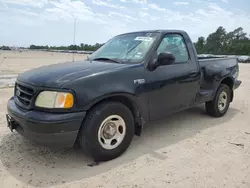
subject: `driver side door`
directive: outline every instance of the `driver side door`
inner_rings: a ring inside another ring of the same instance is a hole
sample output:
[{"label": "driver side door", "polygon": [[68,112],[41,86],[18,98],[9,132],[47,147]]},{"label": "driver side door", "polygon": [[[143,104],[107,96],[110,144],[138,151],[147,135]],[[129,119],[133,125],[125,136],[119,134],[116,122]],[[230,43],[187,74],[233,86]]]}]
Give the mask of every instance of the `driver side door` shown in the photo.
[{"label": "driver side door", "polygon": [[148,70],[148,75],[150,79],[151,90],[149,93],[149,99],[150,119],[153,120],[157,119],[162,118],[168,114],[179,111],[188,107],[192,105],[194,102],[196,94],[199,88],[199,73],[197,69],[197,65],[192,62],[184,39],[181,34],[166,34],[163,38],[157,50],[157,54],[164,52],[171,52],[175,57],[175,63],[170,65],[162,66],[157,67],[154,71],[150,72]]}]

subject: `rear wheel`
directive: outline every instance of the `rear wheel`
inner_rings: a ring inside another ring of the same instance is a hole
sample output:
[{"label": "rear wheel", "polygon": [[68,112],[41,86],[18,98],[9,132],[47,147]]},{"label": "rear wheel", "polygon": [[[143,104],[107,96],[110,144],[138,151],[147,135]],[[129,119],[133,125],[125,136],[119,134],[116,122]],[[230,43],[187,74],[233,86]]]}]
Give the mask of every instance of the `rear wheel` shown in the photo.
[{"label": "rear wheel", "polygon": [[95,161],[105,161],[110,160],[119,156],[126,151],[130,144],[132,140],[134,133],[134,121],[133,116],[130,110],[124,105],[118,102],[105,102],[94,107],[88,114],[85,121],[80,133],[79,141],[80,145],[89,155],[93,157]]},{"label": "rear wheel", "polygon": [[206,110],[208,114],[214,117],[221,117],[225,115],[228,110],[230,104],[231,94],[231,90],[227,85],[223,84],[221,84],[218,89],[214,98],[212,101],[206,102]]}]

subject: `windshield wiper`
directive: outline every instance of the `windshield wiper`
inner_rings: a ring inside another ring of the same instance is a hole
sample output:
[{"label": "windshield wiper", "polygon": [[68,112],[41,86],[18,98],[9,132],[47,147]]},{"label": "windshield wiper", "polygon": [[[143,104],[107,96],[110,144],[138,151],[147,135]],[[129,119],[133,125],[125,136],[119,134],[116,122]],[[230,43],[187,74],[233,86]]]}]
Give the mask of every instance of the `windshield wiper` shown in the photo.
[{"label": "windshield wiper", "polygon": [[90,61],[94,61],[97,60],[104,61],[111,61],[115,63],[121,63],[121,62],[117,60],[104,57],[99,57],[101,58],[95,58]]}]

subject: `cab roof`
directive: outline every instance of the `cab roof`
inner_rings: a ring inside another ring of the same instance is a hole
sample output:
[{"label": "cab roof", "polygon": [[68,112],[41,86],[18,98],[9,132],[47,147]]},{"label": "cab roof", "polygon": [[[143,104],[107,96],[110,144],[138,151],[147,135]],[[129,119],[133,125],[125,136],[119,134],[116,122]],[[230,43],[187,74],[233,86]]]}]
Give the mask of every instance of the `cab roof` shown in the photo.
[{"label": "cab roof", "polygon": [[170,33],[176,33],[185,34],[187,33],[183,30],[165,30],[159,29],[161,30],[143,30],[131,32],[120,34],[121,35],[127,34],[140,33],[159,33],[163,34]]}]

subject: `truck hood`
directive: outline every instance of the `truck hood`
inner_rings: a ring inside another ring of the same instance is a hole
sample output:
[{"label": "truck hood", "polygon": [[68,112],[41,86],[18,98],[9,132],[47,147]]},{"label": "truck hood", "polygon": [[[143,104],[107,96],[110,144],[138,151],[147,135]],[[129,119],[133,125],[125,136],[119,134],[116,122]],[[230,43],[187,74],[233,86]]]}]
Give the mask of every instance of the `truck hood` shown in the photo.
[{"label": "truck hood", "polygon": [[41,67],[30,70],[23,73],[18,76],[17,80],[24,83],[36,86],[43,87],[47,87],[56,88],[62,86],[62,85],[75,79],[93,75],[97,73],[100,73],[104,71],[113,69],[126,66],[130,66],[129,65],[112,63],[97,61],[82,61],[80,62],[70,62],[62,63],[46,66]]}]

